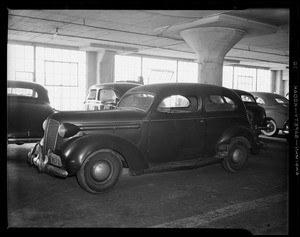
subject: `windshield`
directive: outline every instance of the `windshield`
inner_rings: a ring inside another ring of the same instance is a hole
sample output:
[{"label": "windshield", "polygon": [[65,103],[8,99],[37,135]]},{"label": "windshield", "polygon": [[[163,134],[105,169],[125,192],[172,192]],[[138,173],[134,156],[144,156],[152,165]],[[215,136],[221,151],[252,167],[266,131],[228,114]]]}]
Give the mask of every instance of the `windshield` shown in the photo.
[{"label": "windshield", "polygon": [[117,108],[122,109],[137,109],[145,111],[148,111],[154,99],[154,95],[153,94],[145,93],[132,93],[134,94],[129,94],[124,96],[120,101],[117,107]]}]

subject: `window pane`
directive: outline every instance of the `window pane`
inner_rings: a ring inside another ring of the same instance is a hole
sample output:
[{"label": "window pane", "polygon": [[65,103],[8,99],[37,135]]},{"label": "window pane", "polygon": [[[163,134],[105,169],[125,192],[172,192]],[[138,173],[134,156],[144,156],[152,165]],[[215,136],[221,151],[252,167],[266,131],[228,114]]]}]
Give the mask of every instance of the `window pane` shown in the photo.
[{"label": "window pane", "polygon": [[141,58],[139,57],[116,55],[115,58],[115,81],[136,81],[136,83],[141,75]]},{"label": "window pane", "polygon": [[96,94],[97,90],[95,89],[93,89],[89,91],[87,98],[87,100],[95,100],[96,98]]},{"label": "window pane", "polygon": [[198,81],[198,65],[197,63],[189,62],[180,62],[179,60],[178,65],[178,82],[184,82],[197,83]]},{"label": "window pane", "polygon": [[215,112],[230,111],[234,110],[236,108],[236,104],[229,98],[227,97],[223,97],[219,95],[211,95],[207,97],[206,97],[204,101],[205,109],[208,112]]}]

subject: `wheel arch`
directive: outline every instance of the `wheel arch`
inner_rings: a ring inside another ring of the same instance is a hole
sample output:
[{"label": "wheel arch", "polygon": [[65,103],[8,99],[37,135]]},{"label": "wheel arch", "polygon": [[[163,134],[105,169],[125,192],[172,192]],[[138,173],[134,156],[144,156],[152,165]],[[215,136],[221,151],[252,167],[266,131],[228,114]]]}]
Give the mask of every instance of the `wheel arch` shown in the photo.
[{"label": "wheel arch", "polygon": [[133,175],[139,174],[149,167],[147,160],[143,152],[135,145],[129,141],[121,137],[113,135],[105,134],[90,134],[75,140],[66,147],[62,153],[62,157],[66,160],[65,165],[68,171],[70,176],[76,174],[79,170],[85,159],[94,152],[98,150],[111,150],[115,152],[121,156],[125,160],[128,165],[128,167]]},{"label": "wheel arch", "polygon": [[242,126],[235,126],[226,130],[221,136],[218,142],[218,147],[225,144],[225,145],[229,145],[233,139],[238,137],[243,138],[246,144],[249,149],[254,148],[259,145],[255,142],[255,141],[253,133],[251,130]]}]

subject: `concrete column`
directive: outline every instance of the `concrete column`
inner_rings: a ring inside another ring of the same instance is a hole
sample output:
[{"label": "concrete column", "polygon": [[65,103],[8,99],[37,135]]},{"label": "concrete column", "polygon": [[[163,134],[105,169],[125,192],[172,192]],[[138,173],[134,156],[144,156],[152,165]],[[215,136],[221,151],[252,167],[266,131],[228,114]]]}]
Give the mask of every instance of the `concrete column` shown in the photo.
[{"label": "concrete column", "polygon": [[284,91],[284,81],[282,79],[283,71],[281,70],[272,70],[271,73],[271,92],[274,93],[279,94],[285,96]]},{"label": "concrete column", "polygon": [[201,28],[192,28],[181,31],[180,34],[190,47],[197,53],[198,57],[199,68],[198,77],[198,82],[202,83],[218,85],[222,86],[223,61],[225,56],[230,49],[245,35],[245,32],[241,30],[231,28],[219,27],[203,27]]},{"label": "concrete column", "polygon": [[88,91],[89,87],[97,83],[97,52],[87,52],[86,57],[86,65],[87,69],[86,74],[86,91]]},{"label": "concrete column", "polygon": [[113,51],[106,51],[102,52],[98,52],[97,55],[97,83],[99,84],[101,83],[114,82],[114,71],[115,59],[114,61],[115,52]]}]

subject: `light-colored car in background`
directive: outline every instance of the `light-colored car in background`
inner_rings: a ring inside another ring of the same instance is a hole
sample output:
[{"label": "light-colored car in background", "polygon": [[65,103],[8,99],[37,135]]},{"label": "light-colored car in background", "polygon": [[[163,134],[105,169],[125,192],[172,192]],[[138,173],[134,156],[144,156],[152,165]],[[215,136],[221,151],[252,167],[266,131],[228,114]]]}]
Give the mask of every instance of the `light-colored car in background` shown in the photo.
[{"label": "light-colored car in background", "polygon": [[276,136],[280,130],[285,134],[289,134],[289,100],[285,98],[285,97],[275,93],[259,92],[250,92],[255,98],[257,103],[265,109],[267,117],[267,128],[266,130],[262,130],[262,133],[267,136]]},{"label": "light-colored car in background", "polygon": [[138,86],[142,85],[137,83],[121,82],[118,82],[114,83],[104,83],[91,86],[88,91],[84,104],[84,109],[87,110],[102,110],[111,109],[115,108],[115,107],[122,96],[129,90],[137,86]]}]

